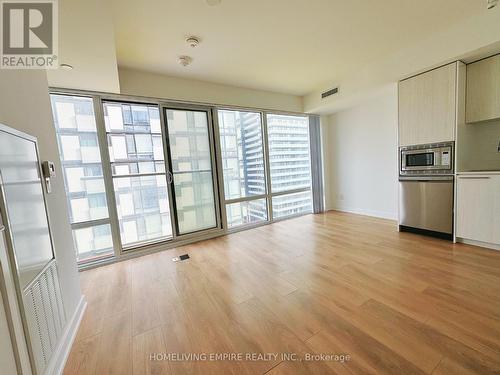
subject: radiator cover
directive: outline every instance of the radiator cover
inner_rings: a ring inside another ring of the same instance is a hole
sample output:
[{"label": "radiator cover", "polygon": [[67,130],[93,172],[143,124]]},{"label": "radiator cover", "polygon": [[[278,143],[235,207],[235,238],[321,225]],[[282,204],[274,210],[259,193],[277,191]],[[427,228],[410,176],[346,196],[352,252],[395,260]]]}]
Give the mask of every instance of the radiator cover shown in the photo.
[{"label": "radiator cover", "polygon": [[29,339],[31,346],[32,355],[37,374],[41,375],[44,374],[46,368],[58,344],[66,322],[56,263],[54,259],[25,290],[23,293],[23,299],[26,323],[29,333]]}]

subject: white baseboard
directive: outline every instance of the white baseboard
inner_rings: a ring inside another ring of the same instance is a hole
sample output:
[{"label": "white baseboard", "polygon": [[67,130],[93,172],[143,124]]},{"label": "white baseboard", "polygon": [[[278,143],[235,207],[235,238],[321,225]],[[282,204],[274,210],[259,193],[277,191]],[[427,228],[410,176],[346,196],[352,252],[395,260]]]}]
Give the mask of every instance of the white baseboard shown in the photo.
[{"label": "white baseboard", "polygon": [[369,210],[353,208],[333,207],[328,209],[338,211],[350,213],[362,215],[393,220],[397,220],[397,213],[388,212],[382,211]]},{"label": "white baseboard", "polygon": [[462,243],[470,245],[477,246],[494,250],[500,250],[500,245],[478,241],[462,238],[458,238],[457,236],[456,241],[457,242]]},{"label": "white baseboard", "polygon": [[73,315],[66,325],[65,329],[49,363],[46,368],[45,375],[60,375],[63,373],[65,365],[82,319],[84,313],[87,306],[86,298],[82,295],[79,303]]}]

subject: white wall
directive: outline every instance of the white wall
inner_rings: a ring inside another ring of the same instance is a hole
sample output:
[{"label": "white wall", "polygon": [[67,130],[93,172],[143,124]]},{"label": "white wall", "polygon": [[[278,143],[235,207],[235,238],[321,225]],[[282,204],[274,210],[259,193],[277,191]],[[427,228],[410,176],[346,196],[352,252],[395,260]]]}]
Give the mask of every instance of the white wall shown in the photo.
[{"label": "white wall", "polygon": [[59,53],[58,58],[59,62],[73,65],[74,69],[70,71],[60,69],[47,71],[49,85],[53,87],[69,88],[119,93],[119,84],[112,16],[109,2],[100,0],[59,0]]},{"label": "white wall", "polygon": [[300,96],[256,90],[181,78],[123,68],[119,68],[120,89],[122,94],[142,96],[147,96],[175,100],[201,102],[212,104],[232,105],[237,106],[297,112],[302,112],[302,100]]},{"label": "white wall", "polygon": [[325,197],[327,209],[335,209],[394,219],[397,218],[397,143],[398,112],[397,101],[397,83],[382,87],[378,92],[355,107],[338,112],[330,116],[322,118],[322,126],[325,172]]},{"label": "white wall", "polygon": [[[500,6],[489,11],[485,11],[438,33],[409,45],[392,54],[385,55],[378,59],[369,61],[353,75],[347,76],[343,79],[332,83],[303,97],[304,112],[328,114],[351,106],[381,85],[387,84],[450,62],[458,60],[467,60],[467,62],[490,55],[498,51],[500,38]],[[325,99],[321,99],[321,92],[339,85],[339,93]]]},{"label": "white wall", "polygon": [[81,298],[81,294],[76,263],[76,257],[69,222],[64,185],[59,157],[55,131],[52,121],[52,115],[48,92],[47,80],[45,71],[31,70],[0,70],[0,123],[37,137],[41,160],[50,160],[55,163],[57,177],[52,179],[52,193],[47,196],[48,207],[62,291],[63,300],[68,320],[72,317]]}]

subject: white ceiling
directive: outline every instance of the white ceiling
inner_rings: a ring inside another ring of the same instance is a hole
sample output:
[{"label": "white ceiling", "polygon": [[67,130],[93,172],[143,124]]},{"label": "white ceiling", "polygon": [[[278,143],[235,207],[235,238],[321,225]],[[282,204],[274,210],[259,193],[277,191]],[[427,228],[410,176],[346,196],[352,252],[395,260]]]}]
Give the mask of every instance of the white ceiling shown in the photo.
[{"label": "white ceiling", "polygon": [[[244,87],[301,95],[332,85],[356,74],[358,70],[372,63],[383,61],[383,57],[429,38],[434,34],[456,25],[477,14],[486,12],[486,0],[253,0],[223,0],[219,6],[209,7],[204,0],[109,0],[113,17],[118,64],[123,67]],[[194,49],[187,46],[183,40],[191,33],[202,38],[200,46]],[[193,64],[186,69],[177,64],[177,56],[187,54],[193,56]]]},{"label": "white ceiling", "polygon": [[80,89],[96,91],[120,92],[113,26],[110,21],[111,15],[109,6],[103,6],[102,0],[59,0],[59,63],[72,65],[74,69],[70,71],[62,69],[47,70],[48,84],[53,87]]}]

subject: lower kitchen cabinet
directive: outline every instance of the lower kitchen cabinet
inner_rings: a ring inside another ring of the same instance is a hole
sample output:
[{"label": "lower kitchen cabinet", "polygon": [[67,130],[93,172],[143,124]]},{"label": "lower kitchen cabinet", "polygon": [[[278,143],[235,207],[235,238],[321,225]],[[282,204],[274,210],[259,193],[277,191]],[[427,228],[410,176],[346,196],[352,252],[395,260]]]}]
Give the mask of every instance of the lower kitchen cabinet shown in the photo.
[{"label": "lower kitchen cabinet", "polygon": [[456,220],[457,220],[456,233],[457,237],[470,240],[500,245],[500,174],[496,174],[486,175],[465,174],[457,176],[457,205]]}]

